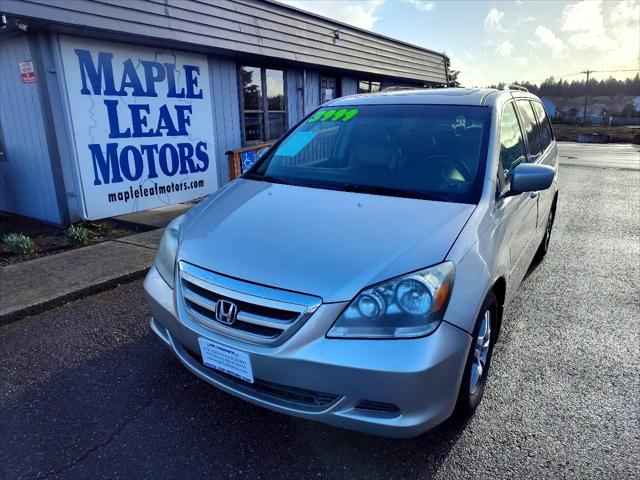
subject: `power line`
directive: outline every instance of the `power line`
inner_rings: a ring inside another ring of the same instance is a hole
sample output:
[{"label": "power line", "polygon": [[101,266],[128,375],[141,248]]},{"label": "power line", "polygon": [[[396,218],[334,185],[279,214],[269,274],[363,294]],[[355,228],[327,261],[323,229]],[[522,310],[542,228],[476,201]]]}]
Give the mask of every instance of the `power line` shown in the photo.
[{"label": "power line", "polygon": [[559,76],[553,75],[538,79],[530,80],[530,82],[537,82],[546,80],[552,77],[555,79],[561,79],[567,77],[579,75],[583,74],[583,72],[578,72],[574,73],[564,74]]},{"label": "power line", "polygon": [[[538,82],[546,80],[552,77],[555,79],[561,79],[567,77],[575,76],[579,75],[583,75],[587,72],[585,71],[578,72],[565,74],[559,76],[553,75],[543,78],[531,80],[528,81],[532,83],[534,82]],[[622,69],[618,70],[597,70],[599,71],[591,70],[588,72],[592,73],[608,73],[631,72],[640,72],[640,69]]]},{"label": "power line", "polygon": [[[627,72],[640,72],[640,69],[621,69],[619,70],[604,70],[596,71],[592,70],[591,73],[608,73]],[[585,73],[583,72],[582,72],[580,73]]]}]

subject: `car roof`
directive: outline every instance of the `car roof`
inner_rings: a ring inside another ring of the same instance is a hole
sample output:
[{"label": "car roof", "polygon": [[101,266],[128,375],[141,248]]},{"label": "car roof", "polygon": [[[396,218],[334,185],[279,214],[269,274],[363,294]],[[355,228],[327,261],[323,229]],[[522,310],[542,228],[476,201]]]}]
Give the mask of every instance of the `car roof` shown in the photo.
[{"label": "car roof", "polygon": [[366,105],[399,104],[425,104],[458,105],[485,106],[494,104],[504,97],[525,98],[536,99],[535,95],[523,91],[515,90],[482,89],[476,88],[436,88],[432,89],[400,90],[367,94],[361,94],[338,98],[323,105],[332,107]]}]

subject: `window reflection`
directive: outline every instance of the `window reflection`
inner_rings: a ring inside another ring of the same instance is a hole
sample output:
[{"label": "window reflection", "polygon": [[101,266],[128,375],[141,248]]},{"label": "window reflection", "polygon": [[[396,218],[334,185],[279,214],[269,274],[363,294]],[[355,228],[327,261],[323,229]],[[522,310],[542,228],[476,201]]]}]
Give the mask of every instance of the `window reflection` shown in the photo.
[{"label": "window reflection", "polygon": [[284,78],[283,71],[275,70],[266,70],[266,77],[268,105],[268,110],[279,111],[284,111]]},{"label": "window reflection", "polygon": [[262,87],[261,72],[259,68],[251,67],[242,67],[241,69],[244,105],[245,110],[258,110],[262,109]]},{"label": "window reflection", "polygon": [[278,138],[286,131],[286,112],[284,78],[284,72],[280,70],[244,66],[240,68],[241,74],[243,103],[244,137],[244,142],[259,142]]}]

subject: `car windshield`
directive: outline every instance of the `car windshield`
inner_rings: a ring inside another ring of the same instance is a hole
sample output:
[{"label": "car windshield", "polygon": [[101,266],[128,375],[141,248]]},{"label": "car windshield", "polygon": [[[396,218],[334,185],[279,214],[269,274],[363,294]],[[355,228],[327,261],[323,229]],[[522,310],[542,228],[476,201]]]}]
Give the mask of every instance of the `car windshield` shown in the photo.
[{"label": "car windshield", "polygon": [[323,108],[316,111],[283,139],[244,176],[249,179],[311,187],[462,203],[477,203],[481,190],[488,138],[490,111],[485,107],[438,105],[367,105],[363,106]]}]

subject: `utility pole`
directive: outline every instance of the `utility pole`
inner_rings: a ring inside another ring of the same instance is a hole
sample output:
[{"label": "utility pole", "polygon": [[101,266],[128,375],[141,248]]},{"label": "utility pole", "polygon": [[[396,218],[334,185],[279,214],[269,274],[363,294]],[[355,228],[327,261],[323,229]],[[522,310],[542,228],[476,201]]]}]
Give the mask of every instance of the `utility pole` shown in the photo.
[{"label": "utility pole", "polygon": [[594,72],[593,71],[587,70],[585,71],[579,72],[582,73],[586,74],[586,79],[584,97],[583,121],[583,124],[586,124],[587,116],[587,90],[588,92],[590,74]]}]

